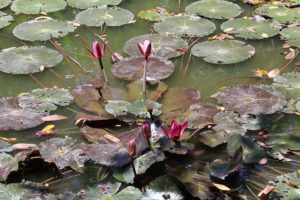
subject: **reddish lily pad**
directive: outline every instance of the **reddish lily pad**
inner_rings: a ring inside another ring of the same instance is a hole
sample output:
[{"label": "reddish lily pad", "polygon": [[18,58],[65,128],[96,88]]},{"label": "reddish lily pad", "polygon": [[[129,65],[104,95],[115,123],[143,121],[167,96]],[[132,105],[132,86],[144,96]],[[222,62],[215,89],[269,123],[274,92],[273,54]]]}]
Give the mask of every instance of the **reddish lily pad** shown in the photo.
[{"label": "reddish lily pad", "polygon": [[222,104],[228,110],[235,111],[241,114],[251,114],[255,115],[262,114],[271,114],[276,112],[280,110],[285,106],[287,102],[285,98],[278,92],[270,88],[261,86],[238,86],[234,87],[226,88],[214,95],[218,100],[218,102]]},{"label": "reddish lily pad", "polygon": [[0,131],[9,130],[21,130],[31,128],[39,125],[45,122],[42,119],[43,115],[39,113],[36,113],[31,111],[25,110],[19,106],[19,102],[17,98],[1,98],[0,101]]},{"label": "reddish lily pad", "polygon": [[13,171],[17,171],[18,169],[18,161],[14,158],[8,154],[6,153],[0,153],[0,181],[6,181],[7,178],[9,174]]},{"label": "reddish lily pad", "polygon": [[137,56],[142,55],[137,47],[137,43],[140,43],[146,40],[147,40],[151,41],[152,47],[152,52],[151,50],[152,55],[164,57],[169,58],[176,57],[180,56],[184,54],[188,47],[188,43],[179,37],[169,35],[151,34],[147,34],[139,36],[133,38],[126,42],[123,48],[124,52],[129,55],[132,56]]},{"label": "reddish lily pad", "polygon": [[[144,57],[140,56],[141,57],[133,57],[127,58],[119,62],[114,64],[112,67],[112,74],[116,77],[123,80],[132,81],[139,79],[143,77],[143,72],[145,60]],[[148,58],[147,67],[147,81],[151,82],[152,83],[156,83],[163,79],[167,78],[174,72],[175,68],[174,64],[170,61],[162,57],[156,56],[152,56]]]},{"label": "reddish lily pad", "polygon": [[78,144],[76,144],[76,140],[69,137],[64,137],[66,138],[53,138],[44,142],[43,142],[38,145],[41,156],[46,160],[44,161],[55,163],[56,165],[59,169],[63,169],[68,166],[75,170],[79,172],[83,172],[82,168],[84,167],[84,162],[89,159],[84,155],[84,151],[82,146]]}]

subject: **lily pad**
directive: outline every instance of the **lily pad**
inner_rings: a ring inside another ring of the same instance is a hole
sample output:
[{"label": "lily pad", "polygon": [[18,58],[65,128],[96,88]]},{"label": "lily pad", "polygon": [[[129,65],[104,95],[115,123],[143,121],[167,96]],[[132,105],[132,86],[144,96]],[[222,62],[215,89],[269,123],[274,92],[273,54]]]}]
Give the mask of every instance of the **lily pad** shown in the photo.
[{"label": "lily pad", "polygon": [[193,56],[204,58],[203,59],[207,62],[217,64],[232,64],[241,62],[250,58],[255,54],[255,48],[252,46],[241,41],[235,40],[213,40],[215,41],[210,41],[199,43],[193,46],[191,50]]},{"label": "lily pad", "polygon": [[281,23],[291,23],[298,22],[300,21],[300,17],[299,13],[300,9],[299,7],[293,8],[289,8],[279,4],[264,4],[256,9],[253,14],[256,15],[260,15],[267,16]]},{"label": "lily pad", "polygon": [[90,8],[81,12],[76,15],[75,19],[81,24],[83,24],[87,26],[99,27],[103,25],[105,22],[105,25],[110,26],[119,26],[127,24],[133,21],[134,17],[134,16],[130,11],[117,7],[109,7],[101,6],[103,7],[94,8]]},{"label": "lily pad", "polygon": [[180,200],[184,199],[183,195],[177,186],[173,183],[169,177],[165,176],[160,176],[162,177],[159,177],[150,182],[151,183],[147,186],[146,187],[146,191],[141,199],[142,200],[154,200],[152,199],[162,200],[167,199],[165,198],[172,200]]},{"label": "lily pad", "polygon": [[11,130],[22,130],[34,127],[39,125],[43,123],[44,122],[42,119],[43,115],[42,114],[29,111],[25,110],[19,106],[19,103],[17,98],[1,98],[0,101],[0,131]]},{"label": "lily pad", "polygon": [[153,108],[153,112],[151,113],[155,116],[157,116],[161,115],[162,111],[161,106],[162,108],[162,105],[156,102],[150,100],[146,100],[146,103],[145,100],[138,100],[134,102],[128,107],[128,112],[136,116],[136,117],[145,118],[150,117],[148,112],[147,109],[147,105],[151,105]]},{"label": "lily pad", "polygon": [[222,104],[226,109],[237,112],[241,114],[251,114],[255,115],[264,114],[271,114],[276,112],[280,110],[285,106],[287,102],[285,98],[279,92],[272,89],[268,89],[261,86],[238,86],[234,87],[226,88],[214,95],[218,100],[218,102]]},{"label": "lily pad", "polygon": [[137,47],[137,43],[140,43],[146,40],[147,40],[151,41],[152,47],[152,55],[164,57],[169,58],[176,57],[180,56],[184,54],[188,47],[188,43],[182,39],[178,37],[170,35],[150,34],[145,34],[147,35],[143,35],[135,37],[126,42],[123,48],[124,52],[129,55],[132,56],[140,56],[141,54],[138,48]]},{"label": "lily pad", "polygon": [[84,163],[88,160],[87,156],[84,155],[84,151],[82,146],[80,144],[76,144],[76,140],[70,137],[67,137],[63,138],[53,138],[44,142],[43,142],[38,145],[41,156],[46,160],[44,161],[55,163],[55,164],[59,169],[63,169],[68,166],[75,170],[79,172],[83,172],[82,168],[84,167]]},{"label": "lily pad", "polygon": [[52,111],[57,109],[57,105],[60,106],[66,106],[70,104],[73,100],[73,98],[69,91],[69,90],[62,88],[44,88],[42,89],[36,89],[31,91],[31,93],[22,93],[19,97],[19,105],[24,109],[39,113],[48,114]]},{"label": "lily pad", "polygon": [[268,116],[264,115],[253,115],[245,114],[247,115],[242,115],[238,120],[237,118],[237,122],[239,122],[242,126],[248,130],[255,130],[270,129],[272,126],[272,121]]},{"label": "lily pad", "polygon": [[67,2],[69,6],[74,7],[80,9],[85,9],[98,6],[109,5],[117,5],[121,3],[123,1],[121,0],[67,0]]},{"label": "lily pad", "polygon": [[139,189],[129,186],[125,188],[122,190],[120,190],[121,186],[121,183],[113,183],[115,184],[109,183],[102,183],[94,187],[90,187],[85,191],[81,194],[79,195],[81,200],[93,200],[97,199],[106,200],[140,200],[142,196],[142,194]]},{"label": "lily pad", "polygon": [[290,72],[292,73],[287,73],[280,76],[275,77],[273,80],[274,81],[273,85],[277,87],[276,88],[288,97],[296,100],[300,99],[300,73]]},{"label": "lily pad", "polygon": [[187,6],[185,10],[188,14],[196,14],[204,17],[218,19],[227,19],[239,16],[241,14],[242,10],[238,5],[228,1],[220,0],[200,0],[202,1],[197,1]]},{"label": "lily pad", "polygon": [[[286,40],[289,45],[294,46],[300,48],[300,26],[295,27],[287,28],[286,28],[280,31],[280,37],[282,40]],[[300,11],[299,12],[300,14]]]},{"label": "lily pad", "polygon": [[274,134],[266,141],[266,145],[270,146],[273,149],[278,150],[284,153],[285,153],[289,150],[294,150],[299,151],[300,149],[299,143],[300,141],[300,137],[298,134],[294,133],[284,133],[280,134]]},{"label": "lily pad", "polygon": [[40,185],[30,182],[26,181],[26,182],[11,184],[0,184],[0,199],[7,200],[13,200],[37,199],[41,199],[41,194],[39,190],[42,187],[39,187]]},{"label": "lily pad", "polygon": [[155,9],[143,10],[138,13],[138,17],[139,17],[146,20],[151,21],[161,21],[167,18],[168,17],[173,16],[174,14],[166,10],[162,10],[162,12],[160,8],[153,8]]},{"label": "lily pad", "polygon": [[258,20],[254,18],[248,18],[246,19],[240,18],[236,19],[235,19],[224,22],[221,26],[221,29],[225,32],[229,34],[233,34],[234,36],[239,37],[246,39],[263,39],[272,37],[278,34],[280,29],[281,29],[281,25],[277,22],[272,20]]},{"label": "lily pad", "polygon": [[[143,174],[155,163],[163,161],[165,158],[164,154],[161,152],[154,153],[153,151],[150,151],[146,153],[139,157],[134,160],[134,164],[137,176]],[[135,176],[131,165],[130,165],[125,168],[114,171],[113,176],[118,180],[127,183],[134,183],[134,180]]]},{"label": "lily pad", "polygon": [[0,0],[0,9],[4,8],[11,4],[12,1],[10,0]]},{"label": "lily pad", "polygon": [[[119,62],[114,64],[112,67],[112,74],[116,77],[123,80],[132,81],[139,79],[143,77],[143,73],[145,60],[143,56],[138,56],[140,57],[133,57],[127,58]],[[174,72],[175,68],[174,64],[170,61],[162,57],[155,56],[151,56],[148,60],[147,65],[147,81],[151,82],[152,83],[156,83],[163,79],[167,78]]]},{"label": "lily pad", "polygon": [[212,33],[216,30],[216,27],[214,23],[206,19],[196,16],[174,16],[167,18],[164,20],[155,24],[154,26],[154,30],[160,34],[168,34],[175,35],[181,37],[185,36],[194,37],[203,37],[208,35]]},{"label": "lily pad", "polygon": [[13,17],[12,16],[5,13],[1,11],[0,12],[0,29],[1,29],[11,24],[13,20]]},{"label": "lily pad", "polygon": [[57,11],[62,10],[66,7],[67,3],[63,0],[50,0],[52,1],[44,0],[16,0],[12,2],[11,8],[12,10],[17,13],[32,14],[40,14],[41,12],[46,13],[54,12]]},{"label": "lily pad", "polygon": [[7,142],[0,140],[0,152],[12,152],[14,150],[11,144]]},{"label": "lily pad", "polygon": [[71,24],[63,21],[59,21],[54,19],[45,19],[41,20],[33,20],[25,22],[22,23],[16,26],[13,31],[14,36],[18,38],[19,39],[29,41],[44,41],[49,40],[52,38],[57,38],[65,36],[69,33],[75,31],[75,27]]},{"label": "lily pad", "polygon": [[31,73],[40,72],[41,65],[46,68],[50,68],[55,66],[63,60],[63,56],[59,52],[42,46],[40,47],[29,47],[24,46],[16,48],[0,51],[0,71],[7,73],[16,74],[27,74]]},{"label": "lily pad", "polygon": [[0,181],[6,181],[7,178],[9,174],[13,171],[17,171],[18,169],[18,161],[8,154],[4,153],[0,153],[0,161],[1,165],[0,166]]},{"label": "lily pad", "polygon": [[285,108],[283,108],[282,112],[290,114],[294,114],[298,112],[300,112],[300,100],[298,100],[290,99],[287,104]]},{"label": "lily pad", "polygon": [[279,197],[283,200],[296,200],[299,198],[300,194],[300,188],[299,190],[300,182],[300,177],[299,173],[295,172],[291,173],[288,173],[277,177],[276,185],[274,189]]},{"label": "lily pad", "polygon": [[105,106],[105,110],[109,113],[116,117],[117,116],[127,115],[128,109],[129,105],[130,107],[130,102],[124,101],[117,100],[113,101],[108,101],[108,102]]}]

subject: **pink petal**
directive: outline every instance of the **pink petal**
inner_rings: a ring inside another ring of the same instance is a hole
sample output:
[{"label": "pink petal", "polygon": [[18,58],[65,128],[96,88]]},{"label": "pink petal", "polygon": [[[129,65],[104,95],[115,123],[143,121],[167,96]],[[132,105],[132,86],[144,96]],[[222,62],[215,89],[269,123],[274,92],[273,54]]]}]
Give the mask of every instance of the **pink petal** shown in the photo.
[{"label": "pink petal", "polygon": [[143,56],[144,55],[145,57],[145,52],[143,46],[143,44],[141,43],[137,43],[137,45],[139,49]]},{"label": "pink petal", "polygon": [[98,42],[99,41],[94,41],[92,46],[93,50],[93,53],[94,57],[99,58],[100,56],[98,53],[98,48],[99,50],[100,46]]},{"label": "pink petal", "polygon": [[181,136],[187,127],[188,125],[188,122],[184,122],[181,126],[181,132],[180,134]]}]

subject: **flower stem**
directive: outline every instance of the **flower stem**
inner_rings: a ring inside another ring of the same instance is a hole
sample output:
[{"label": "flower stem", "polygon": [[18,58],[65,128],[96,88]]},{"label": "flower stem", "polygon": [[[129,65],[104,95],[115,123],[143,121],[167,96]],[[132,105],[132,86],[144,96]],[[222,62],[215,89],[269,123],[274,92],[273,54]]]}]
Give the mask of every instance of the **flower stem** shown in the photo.
[{"label": "flower stem", "polygon": [[134,163],[133,161],[134,161],[132,157],[131,160],[131,164],[135,178],[137,175],[135,168]]},{"label": "flower stem", "polygon": [[99,62],[101,70],[103,74],[106,85],[108,83],[108,79],[106,74],[102,60],[103,59],[99,59]]},{"label": "flower stem", "polygon": [[146,80],[147,75],[146,77],[147,69],[147,60],[149,59],[145,58],[144,66],[143,75],[143,96],[145,101],[146,99],[146,84],[147,78]]}]

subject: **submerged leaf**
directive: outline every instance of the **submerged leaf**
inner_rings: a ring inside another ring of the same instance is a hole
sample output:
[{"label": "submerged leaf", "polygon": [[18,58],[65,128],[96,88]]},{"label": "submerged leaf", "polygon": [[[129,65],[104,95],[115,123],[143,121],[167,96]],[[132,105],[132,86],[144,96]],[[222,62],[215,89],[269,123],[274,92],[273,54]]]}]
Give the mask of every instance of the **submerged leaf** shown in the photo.
[{"label": "submerged leaf", "polygon": [[11,6],[11,8],[14,12],[18,13],[33,14],[48,13],[57,11],[62,10],[66,7],[67,3],[63,0],[50,0],[52,1],[46,0],[14,0]]},{"label": "submerged leaf", "polygon": [[16,74],[26,74],[40,72],[40,66],[42,65],[47,68],[51,68],[62,62],[63,56],[57,51],[42,46],[38,47],[28,47],[25,46],[11,49],[0,52],[0,71],[7,73]]}]

